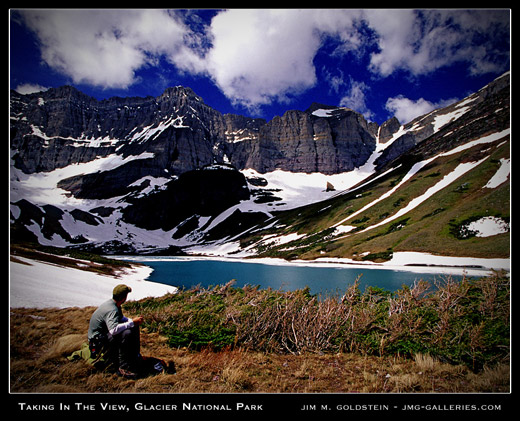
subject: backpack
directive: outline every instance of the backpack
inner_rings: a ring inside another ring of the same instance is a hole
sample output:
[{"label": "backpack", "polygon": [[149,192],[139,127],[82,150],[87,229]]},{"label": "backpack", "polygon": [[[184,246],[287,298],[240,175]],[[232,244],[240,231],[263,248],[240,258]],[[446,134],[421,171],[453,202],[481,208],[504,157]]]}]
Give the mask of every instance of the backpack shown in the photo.
[{"label": "backpack", "polygon": [[94,354],[91,351],[88,343],[86,342],[82,344],[80,349],[74,352],[66,358],[70,361],[77,361],[82,359],[91,365],[99,369],[103,370],[111,368],[114,364],[114,363],[107,349],[102,349]]}]

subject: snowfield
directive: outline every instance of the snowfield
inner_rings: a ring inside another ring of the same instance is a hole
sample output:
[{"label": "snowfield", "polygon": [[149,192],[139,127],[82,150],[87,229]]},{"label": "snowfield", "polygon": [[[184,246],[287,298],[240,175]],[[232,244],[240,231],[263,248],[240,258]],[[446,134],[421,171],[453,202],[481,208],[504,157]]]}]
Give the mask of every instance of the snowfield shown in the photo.
[{"label": "snowfield", "polygon": [[72,164],[66,167],[56,169],[52,171],[27,174],[16,168],[11,163],[10,170],[10,202],[15,202],[24,198],[37,205],[49,204],[61,207],[64,209],[73,208],[87,208],[92,206],[96,206],[98,201],[102,206],[103,201],[84,200],[75,198],[66,191],[58,187],[58,182],[70,177],[104,171],[112,170],[131,161],[151,158],[155,155],[149,152],[145,152],[137,156],[132,155],[125,157],[121,155],[113,154],[84,163]]},{"label": "snowfield", "polygon": [[390,260],[381,263],[365,262],[356,261],[348,258],[330,258],[326,257],[316,259],[316,263],[335,265],[349,265],[349,267],[386,269],[390,270],[407,271],[422,273],[431,273],[447,275],[465,275],[471,277],[481,277],[490,276],[494,270],[501,270],[510,271],[510,259],[503,259],[442,256],[416,252],[395,252]]},{"label": "snowfield", "polygon": [[72,307],[98,306],[112,296],[112,291],[115,286],[123,283],[131,287],[132,291],[128,296],[128,300],[137,300],[148,297],[157,297],[176,292],[178,288],[145,280],[150,274],[152,269],[146,266],[134,266],[119,278],[94,273],[82,270],[64,267],[20,257],[16,257],[23,263],[10,261],[10,307],[44,308],[51,307],[61,308]]}]

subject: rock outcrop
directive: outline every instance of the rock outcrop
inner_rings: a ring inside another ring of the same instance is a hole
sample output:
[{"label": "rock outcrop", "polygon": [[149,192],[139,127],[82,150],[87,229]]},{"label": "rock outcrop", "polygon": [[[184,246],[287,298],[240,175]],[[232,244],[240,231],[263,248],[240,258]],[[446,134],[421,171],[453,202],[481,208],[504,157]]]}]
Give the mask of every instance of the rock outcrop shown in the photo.
[{"label": "rock outcrop", "polygon": [[122,210],[124,221],[149,230],[161,229],[168,232],[182,222],[187,220],[194,215],[203,216],[216,216],[227,209],[243,200],[249,199],[250,195],[245,178],[242,174],[232,167],[221,165],[212,165],[200,169],[186,172],[177,179],[170,181],[163,189],[140,198],[128,198],[129,205]]}]

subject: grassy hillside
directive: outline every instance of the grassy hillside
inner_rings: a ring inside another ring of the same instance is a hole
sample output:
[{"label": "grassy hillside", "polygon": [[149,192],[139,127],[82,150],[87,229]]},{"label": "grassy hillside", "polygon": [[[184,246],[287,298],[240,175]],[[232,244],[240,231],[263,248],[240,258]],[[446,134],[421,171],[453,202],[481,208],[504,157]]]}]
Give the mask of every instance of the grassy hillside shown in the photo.
[{"label": "grassy hillside", "polygon": [[[277,214],[275,225],[271,219],[268,229],[257,231],[242,239],[241,245],[263,256],[310,259],[321,257],[344,257],[376,261],[387,260],[397,251],[416,251],[451,256],[488,257],[505,258],[509,257],[510,232],[486,237],[461,234],[469,222],[491,215],[509,224],[510,212],[510,188],[508,180],[495,188],[485,188],[487,183],[501,166],[500,159],[509,158],[510,151],[509,136],[494,142],[476,146],[450,155],[435,158],[409,179],[403,182],[415,162],[405,162],[373,181],[349,193],[339,194],[330,200]],[[391,217],[456,171],[462,164],[475,163],[482,162],[397,219]],[[274,236],[283,236],[292,233],[301,234],[297,240],[280,244],[272,241]],[[349,232],[335,228],[337,224],[344,228],[348,226]]]}]

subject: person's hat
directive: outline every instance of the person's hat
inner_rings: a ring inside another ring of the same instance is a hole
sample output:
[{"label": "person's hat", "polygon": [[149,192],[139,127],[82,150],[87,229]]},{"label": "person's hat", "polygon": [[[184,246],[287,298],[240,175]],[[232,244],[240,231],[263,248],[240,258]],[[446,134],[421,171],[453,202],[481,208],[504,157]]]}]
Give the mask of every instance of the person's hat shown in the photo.
[{"label": "person's hat", "polygon": [[125,296],[130,292],[132,291],[132,289],[126,285],[122,284],[118,284],[113,290],[113,297],[116,298],[121,298]]}]

